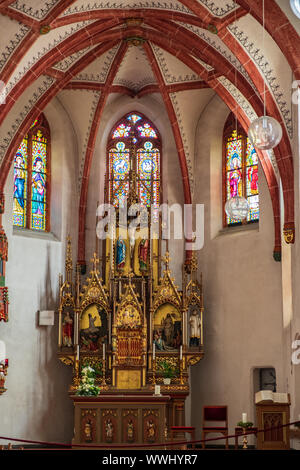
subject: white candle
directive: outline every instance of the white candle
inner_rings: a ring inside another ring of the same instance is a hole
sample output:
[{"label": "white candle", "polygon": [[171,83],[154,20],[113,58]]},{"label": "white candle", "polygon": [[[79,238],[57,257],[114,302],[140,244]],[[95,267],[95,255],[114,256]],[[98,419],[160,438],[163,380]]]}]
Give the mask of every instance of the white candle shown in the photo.
[{"label": "white candle", "polygon": [[242,413],[242,422],[245,423],[247,422],[247,413]]},{"label": "white candle", "polygon": [[155,385],[155,395],[160,395],[160,385]]},{"label": "white candle", "polygon": [[76,360],[79,360],[79,345],[77,345],[77,351]]},{"label": "white candle", "polygon": [[155,342],[153,342],[153,362],[155,359]]},{"label": "white candle", "polygon": [[182,360],[182,345],[180,345],[180,360]]},{"label": "white candle", "polygon": [[6,349],[4,341],[1,340],[0,343],[0,362],[3,361],[5,361],[6,357]]},{"label": "white candle", "polygon": [[105,343],[103,343],[103,360],[105,360]]}]

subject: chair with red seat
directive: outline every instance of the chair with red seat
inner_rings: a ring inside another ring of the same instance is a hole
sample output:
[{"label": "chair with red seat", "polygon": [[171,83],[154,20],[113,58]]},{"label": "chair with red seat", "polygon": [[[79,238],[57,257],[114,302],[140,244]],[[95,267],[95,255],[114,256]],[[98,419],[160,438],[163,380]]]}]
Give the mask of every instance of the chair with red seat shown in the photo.
[{"label": "chair with red seat", "polygon": [[[203,406],[203,418],[202,437],[203,441],[206,435],[210,433],[220,433],[226,437],[226,449],[228,449],[228,423],[227,406]],[[219,426],[217,423],[222,421],[223,426]],[[205,448],[205,442],[202,442],[202,448]],[[211,423],[211,425],[208,424]]]}]

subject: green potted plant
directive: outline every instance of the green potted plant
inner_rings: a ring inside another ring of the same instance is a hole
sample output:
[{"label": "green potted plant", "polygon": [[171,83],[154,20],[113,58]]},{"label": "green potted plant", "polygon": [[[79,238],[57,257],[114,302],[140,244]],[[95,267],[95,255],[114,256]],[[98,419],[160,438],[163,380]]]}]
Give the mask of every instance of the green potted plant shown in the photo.
[{"label": "green potted plant", "polygon": [[177,372],[177,368],[174,366],[169,362],[165,360],[164,360],[160,362],[160,368],[162,372],[163,377],[163,381],[165,385],[169,385],[171,383],[171,379],[176,376]]}]

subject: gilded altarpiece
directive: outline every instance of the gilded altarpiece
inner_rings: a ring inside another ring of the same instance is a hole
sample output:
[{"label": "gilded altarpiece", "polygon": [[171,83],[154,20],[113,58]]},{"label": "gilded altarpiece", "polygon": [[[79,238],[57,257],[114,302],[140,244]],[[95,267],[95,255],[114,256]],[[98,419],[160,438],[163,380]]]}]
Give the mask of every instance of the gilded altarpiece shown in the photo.
[{"label": "gilded altarpiece", "polygon": [[[119,151],[111,150],[110,155],[118,155],[115,167],[110,163],[106,185],[107,203],[115,204],[123,186],[128,206],[145,202],[140,211],[140,220],[152,221],[147,225],[133,228],[130,217],[124,222],[120,200],[116,208],[116,225],[108,230],[101,246],[98,240],[87,276],[83,280],[78,265],[73,273],[70,239],[67,243],[65,276],[60,278],[59,328],[58,355],[60,360],[73,368],[73,378],[69,391],[75,410],[75,426],[74,445],[95,447],[101,445],[111,446],[162,443],[169,437],[170,426],[184,426],[184,404],[189,392],[189,380],[190,366],[200,361],[204,354],[203,339],[203,304],[202,281],[198,279],[196,256],[182,266],[182,288],[177,287],[173,277],[167,242],[162,239],[163,222],[161,214],[157,210],[152,218],[152,202],[158,203],[160,186],[157,174],[154,181],[151,159],[154,154],[156,159],[160,145],[157,137],[155,152],[143,136],[150,133],[143,117],[135,114],[127,116],[129,124],[138,123],[139,135],[136,129],[130,129],[124,148],[119,145]],[[83,396],[79,394],[83,381],[82,369],[91,366],[95,373],[95,385],[99,387],[99,394]],[[145,168],[143,180],[139,175],[137,154]],[[117,136],[125,130],[120,124]],[[143,145],[143,150],[136,150],[136,145]],[[154,136],[158,136],[157,130],[150,129]]]}]

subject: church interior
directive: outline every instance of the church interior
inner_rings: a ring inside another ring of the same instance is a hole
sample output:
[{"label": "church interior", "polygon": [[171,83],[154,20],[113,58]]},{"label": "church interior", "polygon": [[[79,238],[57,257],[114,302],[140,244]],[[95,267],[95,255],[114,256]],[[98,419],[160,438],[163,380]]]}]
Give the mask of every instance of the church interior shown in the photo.
[{"label": "church interior", "polygon": [[300,449],[300,229],[299,224],[300,182],[299,154],[300,136],[300,0],[116,0],[112,2],[77,0],[1,0],[0,5],[0,418],[0,449],[36,443],[36,448],[56,443],[82,449],[111,448],[174,448],[174,444],[190,440],[195,448]]}]

